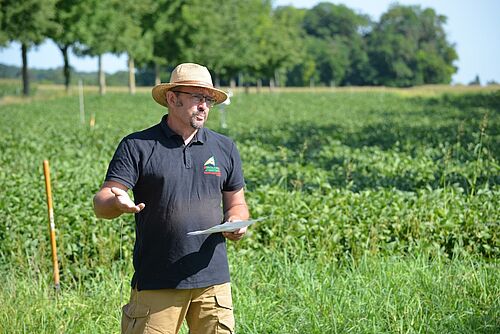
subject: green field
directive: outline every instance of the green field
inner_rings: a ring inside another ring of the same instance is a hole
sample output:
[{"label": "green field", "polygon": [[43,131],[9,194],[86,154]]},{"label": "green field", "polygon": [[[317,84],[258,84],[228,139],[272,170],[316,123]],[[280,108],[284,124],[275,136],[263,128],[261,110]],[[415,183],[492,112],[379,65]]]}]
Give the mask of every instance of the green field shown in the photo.
[{"label": "green field", "polygon": [[[326,90],[305,92],[237,93],[227,108],[227,128],[221,128],[219,109],[212,110],[208,126],[233,138],[241,151],[247,185],[246,193],[252,216],[269,218],[253,226],[247,238],[229,247],[238,333],[496,333],[500,331],[500,131],[500,91],[401,94],[397,91]],[[95,219],[91,206],[92,196],[100,187],[109,161],[121,137],[159,122],[164,110],[146,92],[135,95],[114,92],[103,97],[87,93],[85,100],[85,124],[80,123],[78,96],[0,105],[0,273],[5,277],[0,292],[0,333],[118,333],[121,303],[127,299],[133,238],[133,216],[127,216],[111,221]],[[51,287],[50,249],[42,161],[50,159],[62,289],[57,299]],[[96,127],[89,127],[90,114],[95,116]]]}]

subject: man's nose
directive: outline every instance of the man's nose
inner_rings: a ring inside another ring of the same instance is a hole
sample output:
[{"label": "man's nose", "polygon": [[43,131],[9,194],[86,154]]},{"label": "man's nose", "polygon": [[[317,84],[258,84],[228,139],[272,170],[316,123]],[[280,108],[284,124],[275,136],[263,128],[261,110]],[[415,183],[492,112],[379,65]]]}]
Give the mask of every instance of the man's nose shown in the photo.
[{"label": "man's nose", "polygon": [[204,110],[209,108],[209,106],[207,102],[206,98],[202,98],[204,99],[198,103],[198,109],[200,110]]}]

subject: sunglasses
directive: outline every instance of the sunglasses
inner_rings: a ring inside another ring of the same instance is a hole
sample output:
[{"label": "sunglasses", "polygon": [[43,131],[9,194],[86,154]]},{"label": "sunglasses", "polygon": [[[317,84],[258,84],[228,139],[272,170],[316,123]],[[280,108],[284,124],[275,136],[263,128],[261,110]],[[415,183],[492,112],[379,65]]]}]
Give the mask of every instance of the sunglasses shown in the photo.
[{"label": "sunglasses", "polygon": [[202,95],[204,94],[191,93],[180,91],[171,91],[175,93],[180,93],[190,95],[193,102],[193,103],[197,104],[197,105],[202,103],[205,102],[208,107],[212,107],[216,102],[216,100],[210,96]]}]

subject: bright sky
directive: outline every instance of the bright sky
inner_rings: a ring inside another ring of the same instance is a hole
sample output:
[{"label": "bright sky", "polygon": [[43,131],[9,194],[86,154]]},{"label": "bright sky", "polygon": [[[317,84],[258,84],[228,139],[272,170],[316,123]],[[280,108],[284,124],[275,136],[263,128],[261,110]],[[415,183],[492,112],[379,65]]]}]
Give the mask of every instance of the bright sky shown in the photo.
[{"label": "bright sky", "polygon": [[[472,81],[478,74],[483,84],[492,80],[500,83],[500,19],[498,19],[500,11],[500,0],[398,0],[401,5],[419,5],[424,8],[431,7],[439,14],[447,16],[448,20],[445,28],[449,41],[455,44],[459,59],[455,64],[458,68],[458,72],[453,76],[453,83],[467,83]],[[31,68],[52,68],[62,66],[63,62],[61,53],[52,41],[48,41],[38,47],[28,51],[28,63]],[[330,0],[329,2],[346,5],[358,12],[371,16],[373,20],[378,20],[381,16],[395,0]],[[21,66],[20,44],[12,43],[8,46],[0,49],[0,63]],[[80,71],[97,71],[97,58],[85,57],[77,57],[70,53],[70,65]],[[123,55],[119,57],[107,54],[103,59],[105,71],[110,73],[126,69],[126,57]],[[313,0],[274,0],[274,5],[290,5],[300,8],[310,8],[323,1]]]}]

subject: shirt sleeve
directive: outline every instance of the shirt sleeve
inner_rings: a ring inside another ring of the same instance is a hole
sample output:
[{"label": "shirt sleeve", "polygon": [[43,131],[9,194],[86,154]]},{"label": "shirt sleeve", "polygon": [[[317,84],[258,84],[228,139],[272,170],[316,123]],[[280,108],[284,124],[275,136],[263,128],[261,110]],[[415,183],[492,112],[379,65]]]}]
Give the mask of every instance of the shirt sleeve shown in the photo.
[{"label": "shirt sleeve", "polygon": [[229,171],[228,176],[223,186],[223,191],[233,191],[238,190],[244,187],[245,183],[242,168],[242,164],[239,152],[236,147],[233,141],[232,145],[232,149],[230,155],[230,163],[231,165]]},{"label": "shirt sleeve", "polygon": [[139,158],[137,150],[133,144],[132,140],[125,138],[119,144],[109,165],[106,175],[105,181],[115,181],[121,183],[130,189],[134,188],[139,176],[139,163],[138,165]]}]

